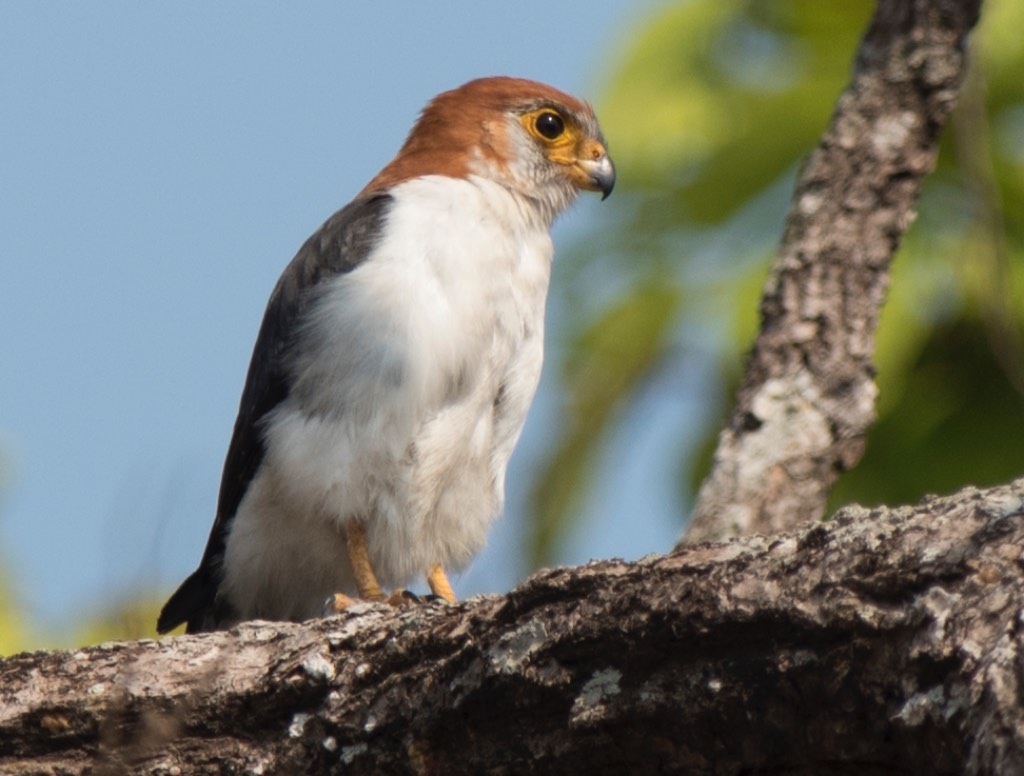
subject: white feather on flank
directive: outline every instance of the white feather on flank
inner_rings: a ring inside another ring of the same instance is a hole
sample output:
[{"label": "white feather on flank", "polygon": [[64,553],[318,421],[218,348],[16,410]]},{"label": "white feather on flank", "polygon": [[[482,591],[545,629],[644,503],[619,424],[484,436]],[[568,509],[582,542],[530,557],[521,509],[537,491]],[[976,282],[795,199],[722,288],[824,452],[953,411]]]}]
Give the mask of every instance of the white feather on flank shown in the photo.
[{"label": "white feather on flank", "polygon": [[522,197],[483,177],[455,178],[429,175],[394,186],[382,240],[363,264],[328,281],[308,312],[294,361],[291,395],[264,421],[268,454],[240,505],[227,539],[222,592],[243,619],[256,617],[298,619],[319,615],[324,600],[333,592],[355,593],[341,528],[352,519],[365,520],[372,564],[384,586],[402,586],[439,563],[458,570],[483,547],[490,524],[502,509],[506,467],[537,385],[541,369],[544,310],[552,253],[549,206]]}]

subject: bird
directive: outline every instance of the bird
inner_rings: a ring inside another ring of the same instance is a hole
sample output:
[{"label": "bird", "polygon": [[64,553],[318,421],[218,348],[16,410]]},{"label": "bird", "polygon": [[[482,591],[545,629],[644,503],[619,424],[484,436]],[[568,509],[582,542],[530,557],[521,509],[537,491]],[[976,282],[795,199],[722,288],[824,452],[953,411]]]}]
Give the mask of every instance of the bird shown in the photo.
[{"label": "bird", "polygon": [[222,629],[251,619],[304,621],[365,601],[397,603],[409,582],[424,576],[435,599],[456,601],[447,570],[462,570],[480,550],[504,503],[506,468],[539,382],[543,356],[544,313],[553,257],[551,225],[585,190],[610,195],[616,172],[592,106],[543,82],[502,76],[473,80],[430,99],[395,157],[348,204],[334,214],[303,244],[274,287],[258,332],[223,469],[213,525],[198,568],[175,591],[158,615],[157,632],[166,633],[185,623],[187,634]]}]

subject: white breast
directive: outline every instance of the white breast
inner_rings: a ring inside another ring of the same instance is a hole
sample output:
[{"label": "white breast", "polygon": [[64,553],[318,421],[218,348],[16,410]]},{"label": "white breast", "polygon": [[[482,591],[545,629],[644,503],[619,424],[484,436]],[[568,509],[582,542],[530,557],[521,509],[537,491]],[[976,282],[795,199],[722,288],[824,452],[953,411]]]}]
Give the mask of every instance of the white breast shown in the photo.
[{"label": "white breast", "polygon": [[329,281],[304,320],[291,397],[272,414],[266,427],[267,456],[236,515],[226,546],[224,591],[242,617],[298,618],[315,615],[327,594],[353,591],[341,531],[347,520],[365,519],[372,561],[383,585],[403,585],[438,563],[460,568],[483,546],[488,526],[502,508],[505,470],[539,379],[542,357],[543,317],[552,249],[547,226],[529,205],[490,181],[430,176],[396,186],[382,241],[362,265]]}]

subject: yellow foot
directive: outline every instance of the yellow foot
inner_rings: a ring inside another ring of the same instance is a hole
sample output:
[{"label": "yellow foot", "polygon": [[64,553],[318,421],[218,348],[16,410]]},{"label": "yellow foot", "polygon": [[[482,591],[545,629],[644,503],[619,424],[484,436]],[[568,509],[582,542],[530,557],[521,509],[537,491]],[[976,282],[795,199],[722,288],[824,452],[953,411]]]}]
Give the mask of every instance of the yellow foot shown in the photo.
[{"label": "yellow foot", "polygon": [[396,607],[403,607],[421,603],[421,599],[415,594],[409,591],[402,589],[398,589],[393,591],[387,600],[387,603]]},{"label": "yellow foot", "polygon": [[346,611],[352,607],[362,603],[384,603],[396,607],[403,607],[422,603],[420,597],[409,591],[402,589],[398,589],[392,592],[390,596],[371,599],[361,598],[355,598],[339,592],[332,595],[325,602],[323,610],[323,616],[328,616]]},{"label": "yellow foot", "polygon": [[431,571],[428,576],[428,583],[433,594],[451,604],[456,603],[456,598],[446,574],[442,565],[438,563]]},{"label": "yellow foot", "polygon": [[323,609],[323,616],[340,613],[362,602],[358,599],[349,596],[342,593],[335,593],[325,601]]},{"label": "yellow foot", "polygon": [[[379,602],[387,603],[393,606],[405,606],[422,602],[418,596],[402,589],[395,590],[389,596],[384,593],[378,581],[370,560],[365,524],[359,520],[354,520],[346,526],[345,537],[358,598],[354,598],[342,593],[337,593],[326,601],[324,608],[324,616],[347,610],[360,601]],[[455,603],[456,599],[442,564],[437,564],[430,571],[427,578],[432,594],[427,600],[441,599],[449,603]]]}]

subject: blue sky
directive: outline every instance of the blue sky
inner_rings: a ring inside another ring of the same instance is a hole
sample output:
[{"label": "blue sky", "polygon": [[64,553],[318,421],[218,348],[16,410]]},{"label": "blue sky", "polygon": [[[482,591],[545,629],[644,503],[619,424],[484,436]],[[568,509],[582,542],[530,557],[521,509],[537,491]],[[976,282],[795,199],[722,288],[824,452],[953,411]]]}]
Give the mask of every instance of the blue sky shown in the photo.
[{"label": "blue sky", "polygon": [[[545,81],[583,97],[596,99],[629,31],[651,4],[614,0],[578,4],[449,2],[443,3],[19,3],[0,0],[0,469],[0,562],[21,603],[38,627],[52,632],[127,595],[170,591],[198,562],[212,519],[220,471],[250,353],[267,297],[279,273],[309,233],[353,195],[394,154],[426,99],[474,77],[504,73]],[[604,465],[611,474],[593,497],[595,515],[570,538],[562,562],[667,549],[678,530],[678,505],[655,484],[660,450],[673,442],[672,424],[637,423],[651,433],[622,435]],[[528,469],[545,450],[547,422],[557,410],[549,361],[544,387],[510,472],[510,506],[483,556],[455,582],[460,595],[507,589],[522,573],[516,549]],[[556,227],[556,246],[588,228],[615,199],[600,205],[592,196]]]}]

